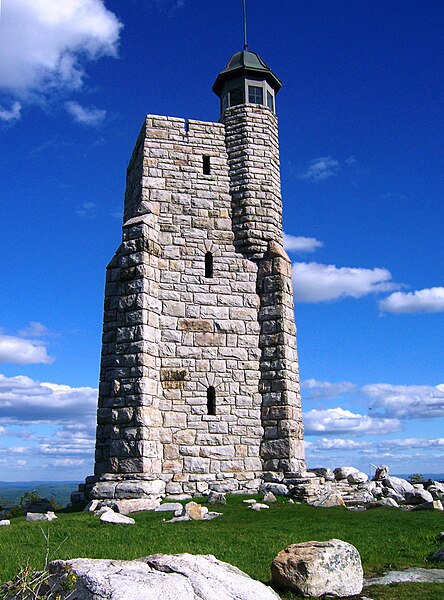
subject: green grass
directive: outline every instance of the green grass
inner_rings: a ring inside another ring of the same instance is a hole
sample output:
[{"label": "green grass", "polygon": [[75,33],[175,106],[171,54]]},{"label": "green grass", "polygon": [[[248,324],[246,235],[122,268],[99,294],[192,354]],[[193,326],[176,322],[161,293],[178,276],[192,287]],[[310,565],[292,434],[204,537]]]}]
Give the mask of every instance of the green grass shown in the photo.
[{"label": "green grass", "polygon": [[[28,561],[36,569],[41,568],[45,553],[45,543],[40,527],[50,534],[51,559],[59,558],[66,559],[78,557],[131,559],[154,553],[176,553],[213,554],[219,559],[233,564],[260,581],[269,582],[271,561],[278,552],[290,544],[310,540],[325,540],[336,538],[352,543],[360,552],[366,576],[411,566],[440,568],[444,564],[431,561],[431,554],[442,545],[435,537],[443,528],[443,513],[436,511],[406,512],[383,508],[360,512],[351,512],[341,507],[326,509],[297,504],[291,505],[282,500],[260,513],[249,510],[240,496],[230,496],[227,505],[218,509],[224,515],[212,521],[167,524],[162,521],[171,514],[149,512],[135,514],[136,526],[102,525],[98,518],[86,513],[58,513],[58,520],[48,523],[26,523],[23,518],[15,518],[9,527],[0,528],[0,581],[8,581],[16,572],[18,567]],[[380,598],[403,600],[444,598],[444,584],[409,585],[404,584],[397,586],[374,586],[365,590],[365,594],[376,600]]]}]

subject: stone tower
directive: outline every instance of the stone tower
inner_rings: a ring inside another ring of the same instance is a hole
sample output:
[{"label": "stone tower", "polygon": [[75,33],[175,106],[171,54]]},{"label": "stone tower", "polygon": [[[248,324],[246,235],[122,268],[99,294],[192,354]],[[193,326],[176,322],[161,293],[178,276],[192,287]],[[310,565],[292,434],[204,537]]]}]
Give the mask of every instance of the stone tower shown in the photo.
[{"label": "stone tower", "polygon": [[278,480],[305,471],[290,261],[283,248],[282,217],[277,121],[275,114],[275,97],[282,84],[255,52],[236,52],[212,86],[221,103],[221,117],[218,123],[148,115],[145,120],[128,167],[123,224],[123,241],[107,267],[94,477],[87,478],[85,489],[88,498],[128,498],[201,493],[211,489],[217,491],[256,491],[263,480]]}]

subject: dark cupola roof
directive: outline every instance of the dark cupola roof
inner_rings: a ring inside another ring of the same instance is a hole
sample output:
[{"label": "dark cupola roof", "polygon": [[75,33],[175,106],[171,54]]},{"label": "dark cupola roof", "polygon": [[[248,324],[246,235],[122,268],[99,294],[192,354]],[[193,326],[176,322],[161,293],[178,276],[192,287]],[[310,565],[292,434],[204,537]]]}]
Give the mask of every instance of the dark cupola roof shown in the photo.
[{"label": "dark cupola roof", "polygon": [[277,94],[282,85],[281,81],[277,77],[260,57],[257,53],[246,50],[243,50],[234,54],[229,61],[225,69],[220,72],[212,88],[215,94],[219,96],[226,81],[245,76],[249,76],[266,80]]}]

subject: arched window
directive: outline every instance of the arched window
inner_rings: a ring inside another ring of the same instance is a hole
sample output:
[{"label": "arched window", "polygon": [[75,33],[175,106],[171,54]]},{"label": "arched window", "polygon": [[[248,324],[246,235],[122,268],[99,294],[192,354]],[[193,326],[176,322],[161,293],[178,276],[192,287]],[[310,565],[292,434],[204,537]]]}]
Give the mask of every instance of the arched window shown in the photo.
[{"label": "arched window", "polygon": [[209,386],[207,390],[207,414],[210,415],[216,415],[216,394],[215,389],[213,386]]},{"label": "arched window", "polygon": [[212,253],[208,251],[205,255],[205,277],[210,278],[214,277],[213,276],[213,257]]}]

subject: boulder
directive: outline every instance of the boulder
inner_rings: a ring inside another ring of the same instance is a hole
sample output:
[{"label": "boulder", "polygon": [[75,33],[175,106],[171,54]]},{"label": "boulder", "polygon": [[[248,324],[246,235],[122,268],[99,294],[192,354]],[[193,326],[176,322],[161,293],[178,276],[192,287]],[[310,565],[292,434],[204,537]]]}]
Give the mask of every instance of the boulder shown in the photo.
[{"label": "boulder", "polygon": [[86,506],[85,505],[84,512],[95,512],[98,508],[100,504],[100,501],[96,499],[95,500],[91,500]]},{"label": "boulder", "polygon": [[52,511],[49,511],[45,513],[26,513],[25,519],[29,522],[38,521],[52,521],[58,518],[57,517]]},{"label": "boulder", "polygon": [[208,512],[208,508],[201,505],[195,502],[190,502],[185,505],[185,515],[189,517],[190,519],[195,520],[203,520],[205,516]]},{"label": "boulder", "polygon": [[253,504],[250,504],[249,508],[258,512],[262,510],[263,509],[268,509],[270,508],[267,504],[257,503],[257,502]]},{"label": "boulder", "polygon": [[359,470],[353,467],[349,466],[342,466],[344,467],[339,467],[335,469],[334,470],[334,474],[335,478],[337,481],[347,479],[349,475],[357,473],[359,473]]},{"label": "boulder", "polygon": [[441,482],[432,481],[432,483],[427,487],[427,491],[432,494],[433,498],[436,499],[444,499],[444,484],[440,483]]},{"label": "boulder", "polygon": [[435,552],[432,556],[433,559],[436,560],[440,561],[444,561],[444,546],[443,546]]},{"label": "boulder", "polygon": [[433,498],[432,494],[427,491],[423,489],[416,489],[412,492],[406,492],[404,496],[407,503],[414,505],[421,504],[425,502],[433,502]]},{"label": "boulder", "polygon": [[430,502],[425,502],[421,504],[416,505],[413,510],[440,510],[440,511],[444,510],[442,502],[439,500],[434,500]]},{"label": "boulder", "polygon": [[406,492],[414,493],[414,489],[413,485],[406,480],[401,478],[390,476],[382,480],[383,486],[390,488],[400,495],[404,497]]},{"label": "boulder", "polygon": [[100,520],[102,523],[113,524],[135,525],[135,520],[120,513],[116,513],[112,510],[107,510],[100,516]]},{"label": "boulder", "polygon": [[312,506],[322,507],[345,506],[344,500],[341,494],[338,492],[326,487],[327,488],[321,488],[318,496],[313,500],[309,502]]},{"label": "boulder", "polygon": [[75,576],[74,595],[79,600],[93,600],[97,598],[107,598],[107,600],[175,600],[222,600],[279,600],[279,596],[270,588],[250,577],[235,567],[218,560],[213,556],[181,554],[177,555],[154,555],[131,561],[91,559],[75,559],[67,561],[53,561],[49,566],[51,591],[54,596],[66,586],[67,577]]},{"label": "boulder", "polygon": [[174,512],[175,516],[181,516],[184,510],[184,509],[183,505],[177,502],[169,502],[161,504],[156,508],[155,507],[155,512]]},{"label": "boulder", "polygon": [[0,526],[9,526],[10,524],[10,520],[6,519],[2,520],[0,520]]},{"label": "boulder", "polygon": [[368,480],[368,476],[363,472],[359,472],[359,471],[356,473],[352,473],[348,475],[347,479],[348,483],[353,484],[359,484],[366,483]]},{"label": "boulder", "polygon": [[308,472],[313,473],[317,476],[322,477],[324,477],[325,480],[330,481],[332,481],[336,478],[332,469],[328,468],[319,467],[319,468],[308,469]]},{"label": "boulder", "polygon": [[273,503],[277,502],[277,499],[275,495],[271,492],[267,492],[264,494],[263,501],[264,502],[269,503]]},{"label": "boulder", "polygon": [[226,505],[226,496],[224,493],[211,491],[210,492],[207,497],[207,503],[210,504],[222,505]]},{"label": "boulder", "polygon": [[130,499],[112,500],[112,506],[115,511],[125,515],[136,512],[149,511],[155,510],[160,504],[160,499],[156,497],[149,498],[138,498]]},{"label": "boulder", "polygon": [[394,499],[390,498],[380,498],[382,499],[372,502],[366,504],[366,508],[373,508],[384,507],[399,508],[398,504]]},{"label": "boulder", "polygon": [[271,570],[273,583],[282,588],[287,588],[296,591],[304,596],[318,596],[329,595],[337,597],[346,597],[360,594],[363,586],[363,571],[358,550],[352,545],[337,539],[333,539],[325,542],[313,541],[291,545],[277,554],[272,563]]},{"label": "boulder", "polygon": [[394,490],[391,488],[385,487],[381,489],[383,494],[386,498],[390,498],[394,500],[398,503],[403,503],[405,499],[404,496],[398,493]]},{"label": "boulder", "polygon": [[289,492],[288,487],[284,484],[274,483],[269,482],[261,484],[259,489],[260,493],[272,492],[276,496],[288,496]]},{"label": "boulder", "polygon": [[389,467],[385,465],[381,465],[376,468],[375,474],[373,478],[374,481],[380,481],[389,477]]}]

